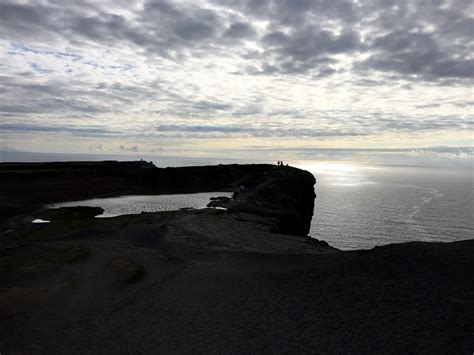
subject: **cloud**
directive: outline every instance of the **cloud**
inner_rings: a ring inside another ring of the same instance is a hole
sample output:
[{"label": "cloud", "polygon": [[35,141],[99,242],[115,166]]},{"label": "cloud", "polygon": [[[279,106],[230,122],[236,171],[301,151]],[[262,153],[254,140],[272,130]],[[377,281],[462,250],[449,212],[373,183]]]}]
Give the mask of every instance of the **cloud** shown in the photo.
[{"label": "cloud", "polygon": [[255,36],[256,36],[256,32],[252,25],[249,24],[244,22],[236,22],[231,24],[229,28],[224,32],[224,37],[226,37],[233,40],[238,40],[247,38],[251,38]]},{"label": "cloud", "polygon": [[456,151],[456,148],[447,150],[439,149],[413,149],[407,154],[411,157],[425,158],[432,159],[438,159],[459,160],[472,161],[474,158],[474,150],[471,148],[458,148]]},{"label": "cloud", "polygon": [[321,68],[327,73],[328,68],[328,64],[337,63],[335,59],[329,56],[333,54],[350,53],[359,48],[361,44],[357,33],[348,31],[344,33],[337,34],[314,25],[297,29],[288,34],[278,31],[273,32],[266,34],[263,38],[263,42],[265,50],[264,55],[264,60],[262,64],[262,71],[271,74],[276,72],[288,74],[295,73],[303,73]]},{"label": "cloud", "polygon": [[138,152],[139,150],[139,149],[138,145],[128,146],[120,145],[119,150],[125,152]]},{"label": "cloud", "polygon": [[0,20],[1,26],[4,36],[22,38],[41,37],[45,38],[51,34],[47,32],[54,31],[55,27],[54,22],[50,22],[50,16],[54,10],[50,7],[39,4],[20,4],[12,2],[4,2],[0,4]]},{"label": "cloud", "polygon": [[465,3],[465,9],[454,1],[425,1],[414,3],[405,1],[394,3],[388,2],[378,8],[378,15],[374,21],[375,28],[380,30],[369,35],[369,57],[357,66],[364,71],[375,70],[383,72],[397,73],[406,79],[421,79],[429,81],[437,81],[449,78],[461,80],[474,78],[474,62],[470,55],[473,49],[472,30],[474,23],[472,16],[472,4]]},{"label": "cloud", "polygon": [[115,133],[107,129],[95,127],[72,127],[52,125],[38,125],[18,123],[0,123],[0,131],[24,132],[51,133],[65,133],[80,136],[94,136],[109,135]]},{"label": "cloud", "polygon": [[[158,137],[177,144],[189,145],[188,138],[238,138],[238,142],[254,139],[281,144],[286,140],[304,140],[309,144],[332,140],[334,145],[356,142],[360,145],[415,139],[421,135],[432,146],[434,137],[443,143],[465,139],[473,123],[471,92],[474,75],[473,41],[472,36],[474,4],[468,0],[422,1],[289,0],[109,1],[64,2],[55,0],[28,2],[11,0],[0,2],[0,102],[1,130],[18,138],[24,132],[44,136],[60,133],[70,138],[120,136],[139,143],[142,150]],[[100,148],[93,140],[84,144],[84,150]]]},{"label": "cloud", "polygon": [[89,150],[92,151],[103,151],[103,145],[98,143],[94,143],[89,146]]},{"label": "cloud", "polygon": [[407,78],[420,78],[430,81],[449,78],[462,79],[470,79],[474,78],[474,60],[469,58],[457,58],[451,55],[436,42],[431,35],[416,33],[408,34],[403,31],[402,38],[390,38],[397,34],[392,33],[385,37],[378,38],[372,48],[376,50],[368,59],[357,65],[365,71],[372,70],[397,73]]},{"label": "cloud", "polygon": [[[102,45],[132,45],[152,54],[176,59],[188,57],[190,51],[205,50],[211,54],[225,50],[231,43],[227,40],[254,39],[260,48],[259,60],[254,63],[254,73],[274,74],[279,73],[289,74],[310,72],[324,66],[329,62],[340,62],[332,55],[341,54],[349,55],[355,51],[368,54],[368,58],[356,63],[356,69],[365,72],[376,71],[397,73],[408,78],[417,76],[427,80],[472,78],[474,74],[474,63],[470,56],[473,44],[471,40],[474,21],[467,11],[460,11],[455,2],[413,2],[404,1],[392,2],[368,1],[361,4],[352,1],[304,0],[293,1],[283,0],[268,1],[244,1],[228,3],[229,8],[239,12],[238,22],[226,11],[187,2],[145,2],[143,8],[129,13],[127,17],[122,14],[105,12],[105,8],[88,4],[82,8],[71,6],[57,6],[53,3],[29,4],[4,3],[0,5],[2,20],[1,28],[7,36],[18,40],[48,38],[58,41],[92,41]],[[270,23],[257,40],[257,31],[250,21],[242,19],[256,19]],[[65,33],[68,37],[60,38],[60,33]]]},{"label": "cloud", "polygon": [[[6,3],[0,4],[1,29],[7,38],[22,41],[31,39],[40,40],[50,39],[56,42],[90,41],[113,46],[130,45],[143,50],[150,54],[181,60],[191,55],[195,51],[205,51],[212,54],[229,50],[236,40],[251,39],[260,47],[259,59],[254,65],[261,73],[272,74],[279,73],[288,74],[309,72],[323,66],[329,60],[340,62],[334,55],[340,54],[351,55],[354,51],[367,54],[368,58],[357,63],[356,68],[364,72],[376,71],[397,73],[408,78],[418,75],[427,80],[472,78],[474,62],[470,57],[473,45],[471,40],[474,21],[467,10],[473,6],[467,2],[465,12],[459,2],[425,1],[413,3],[406,0],[394,2],[369,1],[361,3],[352,1],[302,0],[216,2],[213,7],[190,2],[146,1],[142,8],[131,8],[128,14],[119,8],[102,6],[87,3],[81,7],[71,5],[59,6],[52,1],[39,4]],[[251,20],[267,21],[269,25],[257,31]]]},{"label": "cloud", "polygon": [[321,138],[334,137],[357,136],[363,136],[368,133],[361,132],[329,129],[325,130],[299,128],[266,128],[248,127],[221,125],[198,125],[194,126],[174,125],[161,125],[157,127],[157,132],[164,133],[183,133],[198,134],[202,137],[213,137],[213,134],[223,134],[235,136],[266,137],[292,137],[296,136],[301,137],[317,137]]}]

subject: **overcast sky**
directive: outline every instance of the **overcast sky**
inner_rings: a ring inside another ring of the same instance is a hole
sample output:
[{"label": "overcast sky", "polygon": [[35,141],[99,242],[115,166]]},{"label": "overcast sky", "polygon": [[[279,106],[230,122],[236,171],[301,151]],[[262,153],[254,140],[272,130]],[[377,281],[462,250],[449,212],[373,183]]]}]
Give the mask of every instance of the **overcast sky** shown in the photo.
[{"label": "overcast sky", "polygon": [[351,148],[418,148],[423,152],[431,152],[430,147],[449,146],[454,155],[459,147],[473,147],[474,4],[472,0],[437,1],[299,0],[133,1],[128,0],[88,1],[39,0],[16,1],[0,0],[0,148],[44,152],[78,152],[201,155],[221,154],[235,148],[239,151],[264,149]]}]

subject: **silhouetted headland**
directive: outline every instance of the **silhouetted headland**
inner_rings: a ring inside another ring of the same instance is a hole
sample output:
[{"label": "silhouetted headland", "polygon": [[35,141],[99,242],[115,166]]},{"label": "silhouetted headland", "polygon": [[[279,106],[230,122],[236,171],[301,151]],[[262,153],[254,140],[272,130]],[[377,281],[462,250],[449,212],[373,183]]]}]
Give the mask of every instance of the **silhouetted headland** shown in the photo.
[{"label": "silhouetted headland", "polygon": [[[388,245],[365,251],[343,252],[308,236],[315,203],[314,178],[309,172],[282,165],[226,165],[161,169],[146,161],[128,162],[105,161],[101,162],[34,163],[2,163],[0,169],[0,353],[278,353],[283,352],[354,353],[400,353],[404,352],[469,353],[473,350],[474,292],[472,273],[474,266],[474,241],[447,243],[409,243]],[[57,202],[121,195],[190,193],[224,191],[233,193],[233,198],[214,198],[208,208],[95,218],[102,210],[96,207],[45,209],[46,205]],[[32,224],[33,219],[47,220],[51,223]]]}]

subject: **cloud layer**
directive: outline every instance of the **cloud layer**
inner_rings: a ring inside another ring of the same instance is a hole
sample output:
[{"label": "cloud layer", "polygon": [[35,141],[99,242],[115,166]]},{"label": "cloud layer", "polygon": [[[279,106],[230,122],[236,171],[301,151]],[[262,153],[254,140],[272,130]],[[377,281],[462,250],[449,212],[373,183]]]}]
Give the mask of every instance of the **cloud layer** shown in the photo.
[{"label": "cloud layer", "polygon": [[426,146],[440,144],[467,144],[473,121],[472,84],[474,80],[474,3],[469,0],[399,0],[337,1],[329,0],[153,1],[67,2],[55,0],[44,0],[39,2],[9,1],[0,3],[0,138],[11,146],[34,148],[55,134],[58,141],[74,138],[79,149],[107,150],[108,141],[121,142],[122,151],[154,150],[155,146],[201,144],[209,147],[232,144],[243,146],[259,142],[268,146],[315,145],[405,145],[418,140]]}]

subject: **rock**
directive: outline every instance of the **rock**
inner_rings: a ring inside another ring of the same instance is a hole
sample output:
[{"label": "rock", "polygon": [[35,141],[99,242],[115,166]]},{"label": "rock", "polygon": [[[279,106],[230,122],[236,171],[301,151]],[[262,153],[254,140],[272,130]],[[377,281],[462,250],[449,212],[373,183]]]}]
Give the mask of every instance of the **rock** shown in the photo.
[{"label": "rock", "polygon": [[307,238],[308,243],[309,243],[316,246],[324,248],[332,249],[336,250],[337,249],[329,245],[326,241],[317,239],[310,236],[305,237]]},{"label": "rock", "polygon": [[220,205],[221,204],[227,202],[231,200],[230,198],[225,196],[220,196],[222,197],[212,197],[210,198],[211,202],[210,201],[207,205],[207,207],[219,207]]}]

